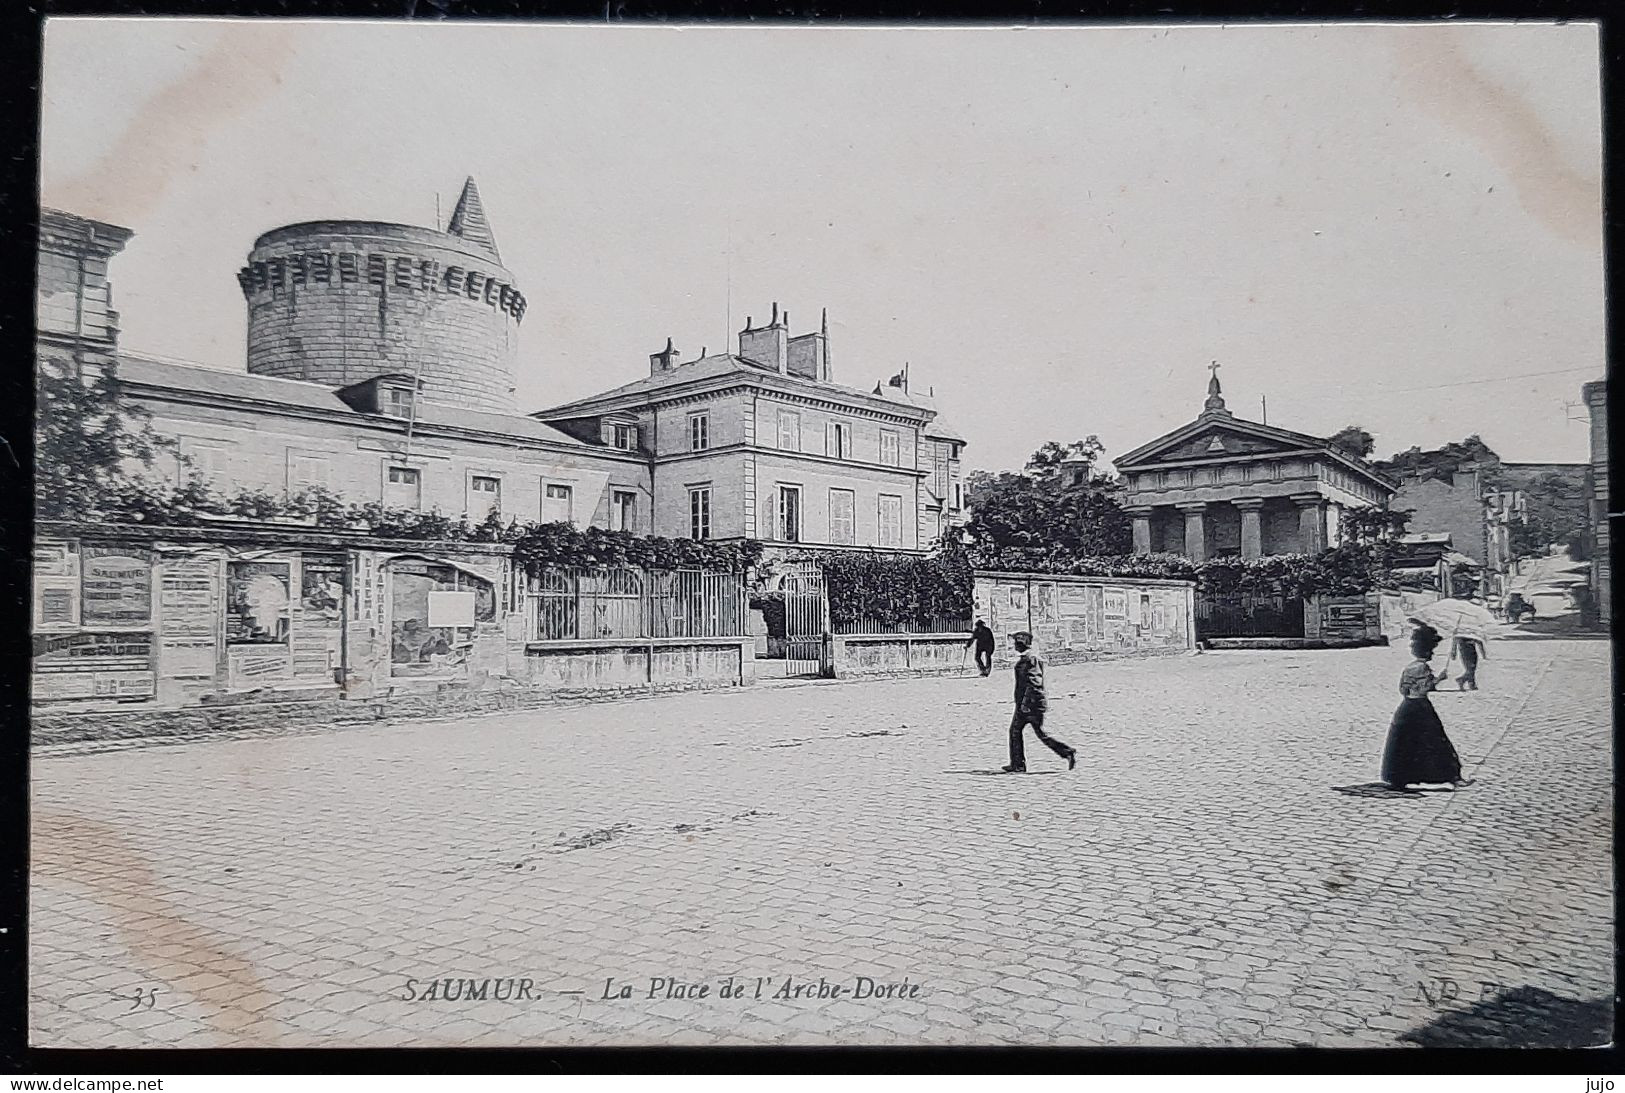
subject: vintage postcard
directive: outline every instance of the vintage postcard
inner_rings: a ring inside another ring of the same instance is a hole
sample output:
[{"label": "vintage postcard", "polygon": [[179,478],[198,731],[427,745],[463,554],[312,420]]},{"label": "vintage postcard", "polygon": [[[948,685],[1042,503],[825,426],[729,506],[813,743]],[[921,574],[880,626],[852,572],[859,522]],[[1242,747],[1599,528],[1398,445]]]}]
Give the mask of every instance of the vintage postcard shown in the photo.
[{"label": "vintage postcard", "polygon": [[775,1046],[1580,1047],[1607,1043],[1614,1022],[1613,809],[1599,37],[1595,24],[924,27],[648,26],[52,19],[45,32],[37,293],[37,528],[32,585],[30,1043],[43,1048]]}]

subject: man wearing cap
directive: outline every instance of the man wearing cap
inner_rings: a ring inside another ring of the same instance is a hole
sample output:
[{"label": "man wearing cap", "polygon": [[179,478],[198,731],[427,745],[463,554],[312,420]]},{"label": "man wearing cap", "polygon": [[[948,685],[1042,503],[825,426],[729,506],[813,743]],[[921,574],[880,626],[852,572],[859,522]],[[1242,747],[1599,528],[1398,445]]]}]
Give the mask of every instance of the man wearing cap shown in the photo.
[{"label": "man wearing cap", "polygon": [[1075,749],[1045,733],[1043,727],[1048,705],[1044,685],[1044,665],[1042,660],[1031,648],[1034,636],[1024,631],[1012,635],[1012,641],[1017,653],[1015,668],[1015,713],[1011,724],[1009,738],[1010,762],[1003,770],[1010,773],[1025,773],[1024,728],[1030,724],[1039,740],[1068,762],[1068,769],[1075,768]]}]

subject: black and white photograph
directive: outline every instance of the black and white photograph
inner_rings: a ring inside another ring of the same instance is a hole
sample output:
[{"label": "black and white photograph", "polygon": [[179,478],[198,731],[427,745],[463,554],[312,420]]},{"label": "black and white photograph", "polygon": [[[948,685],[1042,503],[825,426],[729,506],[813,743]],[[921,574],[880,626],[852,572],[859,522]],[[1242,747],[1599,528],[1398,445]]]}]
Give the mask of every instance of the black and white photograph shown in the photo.
[{"label": "black and white photograph", "polygon": [[81,17],[45,20],[41,76],[28,805],[27,1042],[36,1049],[840,1047],[1386,1049],[1606,1047],[1616,1015],[1602,63],[1596,22],[1049,25],[754,25]]}]

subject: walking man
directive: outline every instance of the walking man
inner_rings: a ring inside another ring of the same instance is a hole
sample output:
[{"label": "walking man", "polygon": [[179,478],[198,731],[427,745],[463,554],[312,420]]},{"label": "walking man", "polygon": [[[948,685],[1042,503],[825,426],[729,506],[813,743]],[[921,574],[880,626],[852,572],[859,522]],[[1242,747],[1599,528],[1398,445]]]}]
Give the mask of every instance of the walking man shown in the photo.
[{"label": "walking man", "polygon": [[1023,631],[1011,636],[1017,654],[1015,669],[1015,712],[1010,728],[1009,740],[1010,762],[1003,770],[1009,773],[1025,773],[1024,730],[1030,723],[1038,740],[1067,761],[1069,770],[1075,768],[1075,749],[1045,733],[1043,727],[1047,707],[1043,661],[1031,648],[1033,640],[1031,633]]},{"label": "walking man", "polygon": [[994,635],[983,619],[977,619],[971,638],[966,643],[967,648],[974,644],[976,663],[983,677],[989,676],[992,669],[992,657],[995,646]]}]

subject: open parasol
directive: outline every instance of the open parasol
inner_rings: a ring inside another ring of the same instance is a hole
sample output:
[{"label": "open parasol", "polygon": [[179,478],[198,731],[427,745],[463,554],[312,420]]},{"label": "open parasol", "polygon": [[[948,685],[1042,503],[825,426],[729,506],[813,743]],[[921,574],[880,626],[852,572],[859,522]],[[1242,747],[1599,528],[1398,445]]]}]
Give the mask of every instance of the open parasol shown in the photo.
[{"label": "open parasol", "polygon": [[1427,605],[1408,615],[1411,621],[1433,627],[1446,642],[1456,638],[1464,638],[1476,641],[1482,646],[1486,643],[1496,620],[1484,607],[1466,600],[1444,599]]}]

